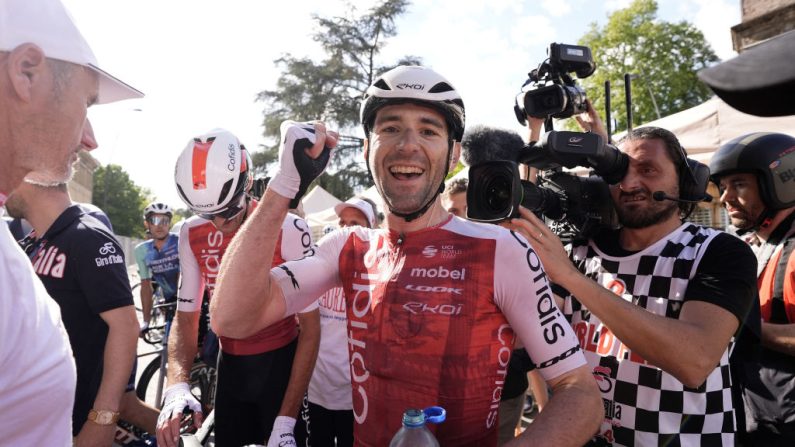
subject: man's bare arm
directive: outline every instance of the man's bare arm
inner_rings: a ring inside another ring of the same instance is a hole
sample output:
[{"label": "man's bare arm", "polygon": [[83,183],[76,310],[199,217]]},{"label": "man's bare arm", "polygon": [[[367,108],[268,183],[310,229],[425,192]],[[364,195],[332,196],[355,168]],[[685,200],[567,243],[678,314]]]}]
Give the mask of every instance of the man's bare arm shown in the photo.
[{"label": "man's bare arm", "polygon": [[318,309],[308,312],[298,314],[300,326],[300,333],[287,388],[278,415],[283,416],[296,417],[305,393],[311,379],[317,357],[320,339],[320,315]]},{"label": "man's bare arm", "polygon": [[189,383],[190,379],[190,372],[193,362],[198,350],[197,342],[200,311],[193,312],[177,311],[173,320],[169,335],[168,346],[168,385],[173,385],[180,382]]},{"label": "man's bare arm", "polygon": [[211,323],[214,331],[219,335],[234,338],[244,338],[277,321],[284,317],[285,307],[283,295],[276,282],[271,280],[270,268],[278,240],[280,228],[288,210],[290,200],[268,189],[260,204],[239,230],[228,247],[222,261],[216,289],[210,304]]},{"label": "man's bare arm", "polygon": [[[108,326],[108,332],[104,347],[103,368],[102,377],[99,388],[93,404],[93,409],[100,410],[120,411],[121,401],[132,370],[133,360],[135,356],[139,326],[133,305],[129,305],[103,312],[99,315]],[[116,427],[96,424],[90,421],[86,421],[75,439],[75,445],[79,447],[85,446],[108,445],[112,442]]]},{"label": "man's bare arm", "polygon": [[134,307],[130,305],[103,312],[99,315],[108,326],[108,334],[106,339],[104,351],[102,380],[94,403],[95,409],[109,409],[117,411],[132,370],[133,362],[136,354],[138,325]]},{"label": "man's bare arm", "polygon": [[152,283],[151,279],[142,279],[140,282],[140,296],[142,308],[142,314],[144,322],[148,324],[150,322],[153,305],[153,290]]},{"label": "man's bare arm", "polygon": [[[311,182],[321,172],[311,169],[302,173],[296,168],[294,157],[305,157],[316,160],[336,146],[338,133],[326,129],[325,124],[318,121],[311,124],[312,129],[308,128],[309,124],[286,121],[281,125],[282,141],[279,158],[280,168],[271,180],[260,204],[239,230],[228,247],[222,261],[216,290],[210,308],[212,328],[217,334],[234,338],[244,338],[283,318],[286,308],[282,292],[269,273],[280,229],[292,199],[299,191],[301,181]],[[294,154],[294,145],[300,142],[312,141],[312,147],[305,147],[302,154]]]},{"label": "man's bare arm", "polygon": [[544,409],[522,435],[508,443],[505,447],[538,446],[560,447],[567,446],[578,447],[584,445],[596,433],[599,426],[604,417],[604,411],[601,395],[587,365],[579,367],[560,376],[549,382],[553,390],[552,395]]},{"label": "man's bare arm", "polygon": [[775,350],[788,355],[795,356],[795,324],[777,324],[762,322],[762,345],[770,349]]},{"label": "man's bare arm", "polygon": [[510,222],[531,241],[551,279],[565,288],[596,316],[623,342],[634,352],[652,364],[671,374],[686,386],[694,388],[700,386],[718,363],[729,342],[739,325],[738,319],[730,312],[716,305],[701,301],[692,300],[684,303],[678,319],[674,319],[654,314],[619,297],[579,272],[571,262],[559,239],[531,212],[521,207],[521,219],[514,219]]},{"label": "man's bare arm", "polygon": [[568,290],[609,328],[631,350],[647,361],[671,374],[688,387],[695,388],[701,385],[715,368],[739,324],[737,318],[730,312],[716,305],[702,301],[688,301],[683,304],[678,320],[654,314],[621,298],[578,272],[572,272],[568,278],[557,282]]}]

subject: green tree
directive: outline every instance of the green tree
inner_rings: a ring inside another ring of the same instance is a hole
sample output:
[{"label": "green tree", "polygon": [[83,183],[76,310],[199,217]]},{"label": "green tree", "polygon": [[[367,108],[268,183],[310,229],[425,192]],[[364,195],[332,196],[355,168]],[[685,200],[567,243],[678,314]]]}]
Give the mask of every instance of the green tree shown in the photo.
[{"label": "green tree", "polygon": [[106,213],[118,235],[145,238],[142,214],[149,199],[148,192],[135,184],[121,166],[110,164],[98,168],[93,174],[93,204],[99,207]]},{"label": "green tree", "polygon": [[[611,81],[612,117],[616,119],[618,131],[628,128],[623,81],[625,72],[632,76],[633,126],[654,120],[700,104],[712,96],[711,91],[696,78],[697,71],[718,60],[716,55],[699,30],[686,21],[671,23],[658,20],[656,16],[658,8],[655,0],[634,0],[629,7],[610,14],[606,26],[599,28],[596,23],[592,23],[588,32],[579,40],[579,44],[590,46],[597,68],[593,75],[581,81],[595,107],[601,114],[604,109],[604,87],[606,79]],[[572,119],[566,126],[577,126]]]},{"label": "green tree", "polygon": [[172,218],[172,226],[177,223],[181,221],[189,218],[193,216],[193,212],[186,208],[174,208],[174,214]]},{"label": "green tree", "polygon": [[[393,65],[379,65],[376,60],[388,37],[396,35],[395,19],[407,10],[409,0],[384,0],[360,16],[352,5],[343,17],[326,18],[314,16],[318,28],[312,37],[325,50],[325,57],[319,62],[287,53],[275,61],[283,70],[275,89],[258,93],[258,100],[265,103],[263,127],[268,146],[253,154],[253,161],[259,173],[266,171],[269,165],[277,160],[280,123],[286,119],[308,121],[321,118],[343,134],[350,134],[359,123],[359,101],[366,89],[378,74],[401,64],[420,64],[420,58],[405,56]],[[363,141],[359,138],[347,137],[342,139],[327,173],[316,182],[338,197],[347,198],[357,190],[372,185],[361,153]]]}]

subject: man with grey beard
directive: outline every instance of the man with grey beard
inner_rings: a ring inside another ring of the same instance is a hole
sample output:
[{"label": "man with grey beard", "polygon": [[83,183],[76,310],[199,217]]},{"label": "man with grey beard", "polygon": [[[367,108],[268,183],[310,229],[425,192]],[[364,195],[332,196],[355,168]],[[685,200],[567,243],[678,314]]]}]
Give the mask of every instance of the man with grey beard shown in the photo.
[{"label": "man with grey beard", "polygon": [[737,381],[728,362],[738,334],[756,298],[755,256],[743,242],[725,233],[683,221],[689,207],[705,198],[708,169],[687,157],[675,136],[663,128],[645,127],[630,131],[619,147],[628,157],[628,169],[619,183],[611,187],[611,194],[622,228],[602,230],[586,241],[572,243],[567,252],[555,234],[531,212],[523,208],[520,219],[512,219],[512,226],[526,235],[539,254],[559,296],[563,298],[562,310],[573,326],[602,394],[606,416],[597,435],[589,445],[633,446],[638,445],[734,445],[741,408],[732,392]]},{"label": "man with grey beard", "polygon": [[[97,147],[85,116],[88,105],[142,96],[139,92],[98,68],[95,56],[59,0],[3,0],[0,4],[0,142],[0,151],[3,161],[0,165],[0,205],[4,205],[8,196],[30,172],[37,171],[29,180],[41,184],[57,184],[67,181],[78,150]],[[49,297],[26,257],[12,238],[4,221],[0,228],[0,322],[0,431],[3,443],[9,445],[37,445],[72,446],[71,414],[76,380],[75,366],[57,304]]]}]

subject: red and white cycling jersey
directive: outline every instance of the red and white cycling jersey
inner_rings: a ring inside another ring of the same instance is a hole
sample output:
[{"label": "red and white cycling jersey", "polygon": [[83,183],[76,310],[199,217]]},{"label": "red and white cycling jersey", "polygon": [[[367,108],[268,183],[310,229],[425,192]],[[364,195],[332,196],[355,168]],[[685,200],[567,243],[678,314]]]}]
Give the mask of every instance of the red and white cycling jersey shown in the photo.
[{"label": "red and white cycling jersey", "polygon": [[366,446],[385,446],[400,427],[404,409],[440,405],[447,410],[447,420],[438,426],[429,426],[442,445],[496,446],[497,414],[506,371],[517,335],[545,378],[549,380],[586,363],[576,337],[556,305],[539,258],[524,238],[500,227],[451,218],[438,226],[400,236],[393,232],[356,227],[340,229],[321,240],[314,256],[278,266],[270,270],[284,292],[288,316],[334,286],[345,290],[356,444]]},{"label": "red and white cycling jersey", "polygon": [[[180,230],[179,255],[181,278],[178,293],[177,311],[196,312],[200,310],[202,297],[206,286],[211,297],[215,287],[223,255],[234,234],[225,235],[209,221],[194,215],[184,223]],[[219,337],[222,351],[235,355],[253,355],[271,351],[284,346],[293,340],[297,335],[297,325],[294,312],[279,322],[245,339],[236,339],[225,337]],[[276,250],[271,266],[277,266],[287,260],[299,259],[310,253],[314,246],[308,225],[302,218],[289,213],[282,225]],[[316,303],[308,303],[307,308],[298,312],[305,312],[318,307]],[[253,212],[256,202],[252,201],[252,207],[249,212]],[[264,272],[268,266],[262,266]]]}]

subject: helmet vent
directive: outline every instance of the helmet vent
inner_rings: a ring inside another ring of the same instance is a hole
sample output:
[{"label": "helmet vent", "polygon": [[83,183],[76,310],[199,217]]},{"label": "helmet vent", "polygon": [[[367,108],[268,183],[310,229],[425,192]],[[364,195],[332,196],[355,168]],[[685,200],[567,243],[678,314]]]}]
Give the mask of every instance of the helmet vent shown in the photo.
[{"label": "helmet vent", "polygon": [[219,197],[216,203],[220,204],[225,203],[226,199],[230,192],[234,179],[231,179],[224,183],[224,184],[220,192]]},{"label": "helmet vent", "polygon": [[184,192],[180,184],[175,185],[177,186],[178,192],[182,200],[189,206],[193,206],[193,203],[189,200],[187,195]]},{"label": "helmet vent", "polygon": [[391,89],[387,83],[381,78],[379,78],[377,82],[373,86],[383,90],[391,90]]},{"label": "helmet vent", "polygon": [[448,83],[444,82],[440,82],[440,83],[435,84],[432,88],[427,91],[430,93],[439,93],[446,92],[454,90]]}]

